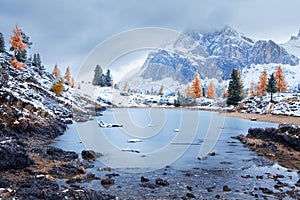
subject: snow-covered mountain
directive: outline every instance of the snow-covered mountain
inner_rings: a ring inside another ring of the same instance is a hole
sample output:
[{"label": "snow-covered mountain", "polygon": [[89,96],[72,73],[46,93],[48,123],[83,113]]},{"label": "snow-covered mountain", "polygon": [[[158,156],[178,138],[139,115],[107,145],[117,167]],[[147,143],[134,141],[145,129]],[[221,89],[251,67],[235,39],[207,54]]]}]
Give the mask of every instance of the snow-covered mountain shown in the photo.
[{"label": "snow-covered mountain", "polygon": [[297,36],[291,36],[290,40],[287,42],[281,45],[290,53],[293,54],[299,58],[300,58],[300,29]]},{"label": "snow-covered mountain", "polygon": [[151,80],[155,82],[160,82],[165,79],[171,78],[181,84],[186,84],[192,81],[197,69],[202,80],[215,78],[220,82],[228,79],[233,68],[244,69],[255,66],[263,67],[271,64],[274,68],[280,64],[284,66],[291,66],[299,70],[299,58],[285,50],[286,45],[280,45],[271,40],[260,40],[256,41],[235,30],[228,26],[226,26],[222,29],[206,33],[195,30],[190,30],[185,32],[172,44],[167,45],[161,48],[150,52],[139,73],[134,76],[131,80],[133,82],[138,79]]}]

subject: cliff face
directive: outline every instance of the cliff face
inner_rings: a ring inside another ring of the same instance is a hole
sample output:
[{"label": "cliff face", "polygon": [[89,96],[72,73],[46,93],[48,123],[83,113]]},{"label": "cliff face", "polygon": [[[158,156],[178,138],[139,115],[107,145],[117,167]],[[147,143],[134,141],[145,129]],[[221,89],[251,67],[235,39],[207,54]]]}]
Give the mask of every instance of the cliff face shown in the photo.
[{"label": "cliff face", "polygon": [[150,78],[154,81],[169,77],[182,83],[187,83],[191,81],[197,69],[200,73],[201,78],[216,78],[220,80],[226,80],[229,78],[232,68],[242,69],[251,65],[275,63],[278,64],[285,64],[294,66],[299,64],[299,59],[295,56],[287,52],[282,46],[277,44],[271,40],[267,41],[259,40],[260,41],[255,41],[239,33],[230,27],[227,26],[222,29],[208,33],[204,33],[194,30],[188,31],[182,34],[172,45],[167,47],[167,50],[158,49],[150,53],[143,66],[141,76],[146,79]]}]

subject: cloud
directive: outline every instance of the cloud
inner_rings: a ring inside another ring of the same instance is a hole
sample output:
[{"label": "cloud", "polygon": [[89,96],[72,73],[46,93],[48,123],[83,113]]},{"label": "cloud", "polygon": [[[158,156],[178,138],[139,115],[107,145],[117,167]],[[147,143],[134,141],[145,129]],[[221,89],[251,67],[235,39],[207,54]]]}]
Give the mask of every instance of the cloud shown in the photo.
[{"label": "cloud", "polygon": [[30,36],[33,43],[32,52],[40,52],[45,66],[52,69],[53,65],[56,63],[64,68],[69,64],[74,73],[91,50],[101,42],[111,36],[131,29],[145,27],[161,27],[174,29],[180,31],[190,28],[196,28],[204,31],[217,28],[227,24],[251,37],[258,39],[271,39],[282,42],[289,39],[290,35],[297,33],[300,26],[299,22],[300,14],[297,9],[299,8],[300,4],[299,0],[288,0],[284,1],[278,0],[253,0],[249,1],[241,0],[182,0],[178,1],[168,0],[154,0],[150,1],[130,0],[119,1],[115,0],[106,1],[104,0],[79,0],[75,1],[69,0],[57,0],[47,1],[29,0],[25,1],[11,0],[5,0],[0,2],[0,30],[8,40],[12,29],[17,24]]}]

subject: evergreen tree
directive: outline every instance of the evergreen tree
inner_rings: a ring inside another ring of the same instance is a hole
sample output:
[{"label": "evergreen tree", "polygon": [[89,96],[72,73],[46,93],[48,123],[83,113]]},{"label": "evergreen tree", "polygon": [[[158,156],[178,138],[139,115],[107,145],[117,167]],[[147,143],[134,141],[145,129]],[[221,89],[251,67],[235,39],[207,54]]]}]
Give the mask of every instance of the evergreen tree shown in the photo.
[{"label": "evergreen tree", "polygon": [[266,89],[271,95],[271,102],[273,102],[273,93],[275,93],[279,90],[278,89],[276,85],[277,83],[276,81],[273,72],[268,79],[268,83]]},{"label": "evergreen tree", "polygon": [[209,99],[212,99],[217,97],[217,96],[214,84],[211,82],[210,83],[207,89],[206,94]]},{"label": "evergreen tree", "polygon": [[0,31],[0,53],[6,52],[5,51],[5,41],[2,33]]},{"label": "evergreen tree", "polygon": [[256,87],[257,95],[260,96],[265,95],[267,92],[267,88],[266,90],[268,81],[267,74],[267,72],[265,68],[264,69],[259,78],[258,86]]},{"label": "evergreen tree", "polygon": [[238,76],[238,71],[235,69],[232,70],[232,71],[230,80],[228,90],[227,104],[230,105],[237,105],[239,101],[241,101],[243,98],[241,91],[242,91],[243,85],[242,87],[241,82]]},{"label": "evergreen tree", "polygon": [[27,58],[27,52],[26,50],[28,47],[29,49],[32,44],[29,40],[29,38],[21,29],[16,26],[15,30],[14,28],[13,31],[14,35],[12,36],[10,41],[11,45],[12,45],[11,50],[15,52],[15,58],[20,62],[25,62]]},{"label": "evergreen tree", "polygon": [[33,53],[32,65],[35,66],[41,66],[41,59],[39,53],[35,53],[34,55]]},{"label": "evergreen tree", "polygon": [[98,86],[101,85],[101,76],[103,75],[103,71],[100,65],[96,65],[94,72],[94,77],[92,81],[92,85]]},{"label": "evergreen tree", "polygon": [[100,87],[105,87],[106,85],[106,76],[103,74],[101,74],[100,79]]},{"label": "evergreen tree", "polygon": [[197,70],[194,78],[194,79],[192,83],[193,97],[198,98],[203,97],[203,91],[200,79],[199,80],[199,75]]},{"label": "evergreen tree", "polygon": [[286,84],[284,73],[281,67],[282,66],[278,66],[275,73],[275,78],[277,82],[276,87],[277,85],[278,91],[279,92],[281,92],[279,93],[286,91],[287,89],[287,82]]},{"label": "evergreen tree", "polygon": [[108,69],[105,77],[106,79],[106,86],[111,87],[113,85],[113,81],[111,73],[109,69]]}]

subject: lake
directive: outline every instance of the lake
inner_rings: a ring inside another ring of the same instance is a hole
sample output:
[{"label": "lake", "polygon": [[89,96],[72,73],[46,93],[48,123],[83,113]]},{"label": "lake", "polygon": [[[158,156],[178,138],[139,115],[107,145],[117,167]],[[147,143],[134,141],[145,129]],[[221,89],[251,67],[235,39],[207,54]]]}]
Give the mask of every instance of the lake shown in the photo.
[{"label": "lake", "polygon": [[[267,173],[281,174],[285,176],[282,180],[289,184],[294,184],[297,180],[298,176],[296,171],[290,171],[250,150],[237,140],[231,137],[246,133],[250,127],[277,127],[277,124],[252,121],[228,117],[214,112],[190,110],[186,109],[149,109],[133,108],[108,109],[103,115],[86,122],[70,125],[65,134],[57,138],[52,145],[63,149],[80,153],[84,149],[94,150],[104,155],[94,162],[95,167],[88,170],[103,178],[105,173],[95,169],[109,166],[121,175],[116,178],[116,184],[106,190],[124,198],[129,196],[133,197],[141,195],[145,198],[169,198],[173,194],[179,196],[185,194],[187,185],[197,187],[195,196],[208,198],[216,194],[229,198],[252,197],[251,192],[255,192],[259,195],[265,196],[261,191],[252,189],[259,186],[273,188],[276,183],[271,179],[266,178],[259,180],[254,177],[259,176],[267,177]],[[153,179],[162,176],[171,183],[167,188],[155,189],[160,191],[154,194],[151,189],[140,187],[139,176],[146,176]],[[123,124],[121,128],[100,128],[97,123],[98,119],[108,123]],[[94,181],[85,185],[94,189],[105,190],[98,181]],[[225,193],[221,190],[224,185],[235,188],[235,192]],[[128,143],[129,139],[138,139],[141,141],[134,143]],[[243,179],[244,175],[250,175],[251,179]],[[206,187],[213,187],[212,192]]]}]

